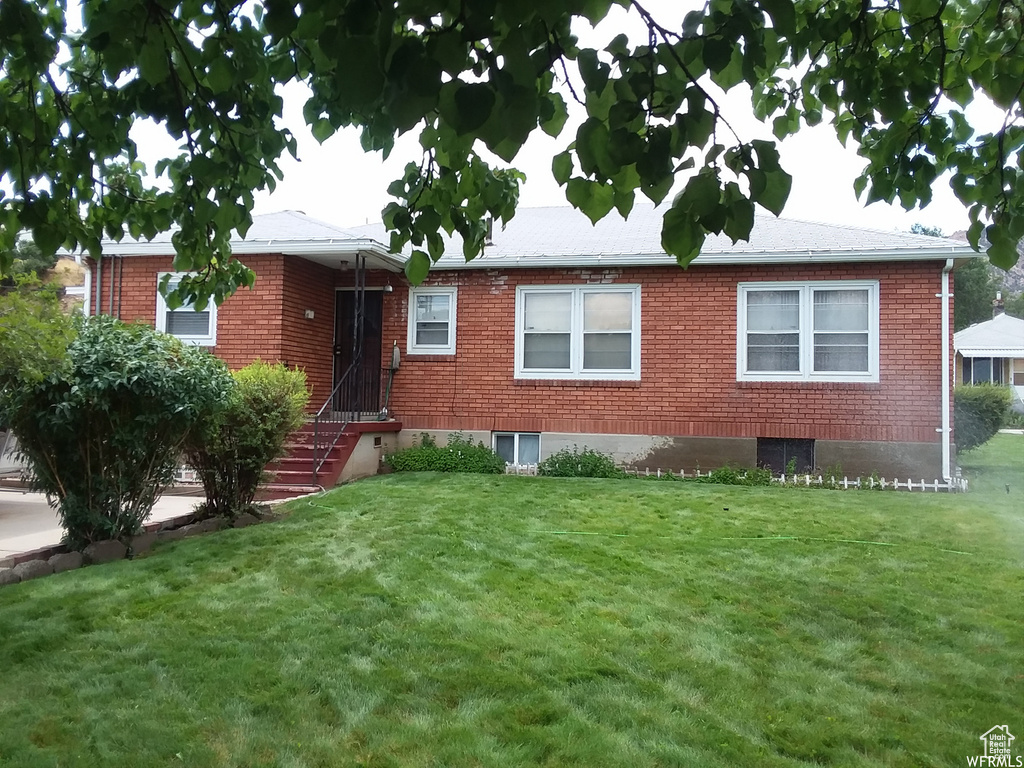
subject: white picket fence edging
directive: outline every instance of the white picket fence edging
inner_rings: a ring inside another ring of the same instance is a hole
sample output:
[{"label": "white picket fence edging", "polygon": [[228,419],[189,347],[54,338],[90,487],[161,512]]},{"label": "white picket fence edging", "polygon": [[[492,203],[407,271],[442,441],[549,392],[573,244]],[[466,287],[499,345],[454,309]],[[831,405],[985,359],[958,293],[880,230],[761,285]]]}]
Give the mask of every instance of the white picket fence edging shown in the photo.
[{"label": "white picket fence edging", "polygon": [[[924,479],[917,481],[909,478],[905,480],[868,477],[864,478],[858,477],[851,479],[845,476],[841,480],[834,476],[804,474],[797,474],[773,476],[772,481],[781,485],[788,485],[810,487],[827,487],[831,489],[867,489],[925,491],[968,492],[968,482],[966,478],[954,477],[947,481],[935,479],[929,482]],[[685,470],[676,471],[646,468],[625,470],[630,475],[661,478],[670,475],[681,479],[709,477],[712,471],[702,472],[698,469],[688,474]],[[506,474],[534,476],[538,474],[538,464],[519,465],[510,463],[506,465]]]}]

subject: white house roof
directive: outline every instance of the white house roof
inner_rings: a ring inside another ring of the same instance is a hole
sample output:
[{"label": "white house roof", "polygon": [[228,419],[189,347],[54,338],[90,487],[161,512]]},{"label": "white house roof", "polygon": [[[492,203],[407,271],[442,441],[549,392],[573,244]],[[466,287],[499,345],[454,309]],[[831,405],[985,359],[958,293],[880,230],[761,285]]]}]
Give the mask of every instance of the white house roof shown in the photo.
[{"label": "white house roof", "polygon": [[[660,246],[663,209],[638,203],[626,221],[614,211],[593,226],[583,214],[567,206],[520,209],[504,229],[495,224],[491,243],[480,257],[468,263],[463,258],[461,237],[446,238],[446,252],[436,266],[443,269],[482,268],[673,265],[674,261]],[[709,235],[695,264],[737,264],[912,260],[960,258],[977,255],[965,242],[885,230],[775,218],[766,214],[757,217],[749,242],[733,242],[725,235]],[[390,239],[382,223],[342,228],[293,211],[254,216],[246,237],[233,239],[232,248],[235,254],[280,253],[299,256],[329,265],[351,260],[356,254],[366,255],[369,266],[400,270],[407,255],[390,254],[387,244]],[[105,255],[173,255],[171,233],[165,231],[147,242],[126,238],[120,242],[104,241],[103,248]]]},{"label": "white house roof", "polygon": [[[580,212],[568,207],[521,208],[504,229],[495,224],[491,243],[482,256],[467,264],[463,258],[461,237],[446,238],[446,252],[436,266],[443,268],[481,268],[546,266],[614,266],[670,264],[675,260],[665,254],[660,241],[664,209],[638,203],[626,221],[614,211],[594,225]],[[766,214],[757,216],[750,241],[733,243],[726,235],[709,235],[695,263],[728,263],[741,264],[775,262],[847,261],[944,259],[977,255],[966,242],[901,232],[776,218]],[[386,244],[389,238],[382,223],[350,227],[351,232]]]},{"label": "white house roof", "polygon": [[[233,238],[231,245],[234,254],[253,254],[280,253],[299,256],[330,265],[337,265],[339,258],[354,257],[357,253],[366,255],[372,266],[380,266],[392,269],[401,269],[405,259],[391,255],[379,241],[369,239],[358,233],[316,219],[298,211],[288,211],[255,216],[245,238]],[[104,240],[103,245],[104,255],[173,255],[172,232],[161,232],[149,242],[126,238],[119,242]]]},{"label": "white house roof", "polygon": [[1024,358],[1024,320],[1004,314],[1000,314],[990,320],[975,324],[954,334],[954,350],[966,357],[989,357]]}]

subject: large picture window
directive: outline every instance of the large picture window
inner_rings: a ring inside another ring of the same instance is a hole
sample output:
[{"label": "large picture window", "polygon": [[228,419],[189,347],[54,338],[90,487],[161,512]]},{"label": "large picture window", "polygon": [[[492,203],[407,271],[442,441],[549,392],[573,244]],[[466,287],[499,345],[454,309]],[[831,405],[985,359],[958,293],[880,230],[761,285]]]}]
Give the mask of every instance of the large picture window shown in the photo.
[{"label": "large picture window", "polygon": [[563,378],[635,380],[640,378],[640,325],[639,286],[570,286],[521,287],[517,289],[516,326],[516,377],[521,378]]},{"label": "large picture window", "polygon": [[407,350],[410,354],[454,354],[456,335],[455,328],[456,288],[451,287],[443,288],[414,288],[410,290],[408,339]]},{"label": "large picture window", "polygon": [[159,289],[159,284],[165,274],[170,274],[167,291],[175,290],[181,279],[188,273],[160,273],[158,276],[156,298],[156,328],[188,343],[204,346],[214,346],[216,342],[216,320],[217,306],[211,299],[202,311],[197,311],[190,303],[173,310],[168,307],[164,298]]},{"label": "large picture window", "polygon": [[874,281],[843,281],[838,282],[780,283],[744,283],[739,286],[738,309],[737,375],[740,380],[765,380],[878,381],[878,320],[879,314],[878,283]]}]

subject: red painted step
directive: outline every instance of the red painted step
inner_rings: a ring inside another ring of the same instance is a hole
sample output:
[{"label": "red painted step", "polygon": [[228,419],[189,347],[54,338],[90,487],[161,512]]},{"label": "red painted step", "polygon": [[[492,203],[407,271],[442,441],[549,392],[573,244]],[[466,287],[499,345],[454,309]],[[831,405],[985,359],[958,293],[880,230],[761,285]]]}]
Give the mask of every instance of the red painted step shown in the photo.
[{"label": "red painted step", "polygon": [[312,423],[307,423],[291,434],[285,442],[283,455],[268,464],[266,468],[273,475],[272,479],[261,487],[261,492],[268,493],[275,489],[284,489],[292,491],[298,488],[330,488],[336,485],[347,461],[353,452],[362,432],[398,432],[401,428],[401,422],[390,421],[386,422],[354,422],[348,425],[333,448],[328,453],[314,479],[313,470],[314,446],[314,429]]}]

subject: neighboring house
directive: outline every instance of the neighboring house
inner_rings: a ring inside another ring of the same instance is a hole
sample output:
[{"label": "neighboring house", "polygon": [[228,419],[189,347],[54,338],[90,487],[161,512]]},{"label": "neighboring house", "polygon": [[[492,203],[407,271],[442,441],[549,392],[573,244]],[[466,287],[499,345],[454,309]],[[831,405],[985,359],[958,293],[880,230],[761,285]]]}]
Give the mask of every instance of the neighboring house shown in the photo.
[{"label": "neighboring house", "polygon": [[[613,213],[596,226],[570,208],[521,209],[505,230],[496,231],[483,256],[466,264],[455,242],[421,286],[411,287],[403,276],[403,258],[388,253],[380,225],[340,229],[292,212],[256,217],[245,241],[234,250],[258,275],[255,287],[203,312],[167,310],[156,288],[161,275],[172,270],[169,236],[146,243],[109,243],[91,277],[94,309],[147,322],[212,349],[235,368],[257,357],[304,367],[313,390],[313,407],[358,410],[372,420],[383,407],[393,343],[403,354],[386,406],[401,423],[403,444],[425,431],[441,435],[459,431],[492,445],[510,461],[530,464],[564,447],[588,445],[641,467],[685,468],[764,464],[781,470],[792,461],[800,468],[839,466],[850,476],[870,473],[931,478],[950,476],[949,384],[951,369],[949,272],[957,260],[975,255],[966,244],[932,237],[766,218],[759,219],[748,244],[713,236],[688,270],[680,269],[660,246],[661,212],[639,205],[626,222]],[[356,375],[360,386],[331,390]]]},{"label": "neighboring house", "polygon": [[997,296],[994,306],[994,317],[990,320],[975,324],[954,334],[954,347],[956,355],[956,384],[975,384],[990,383],[1009,386],[1013,393],[1013,408],[1024,413],[1024,320],[1003,314],[1001,298]]}]

